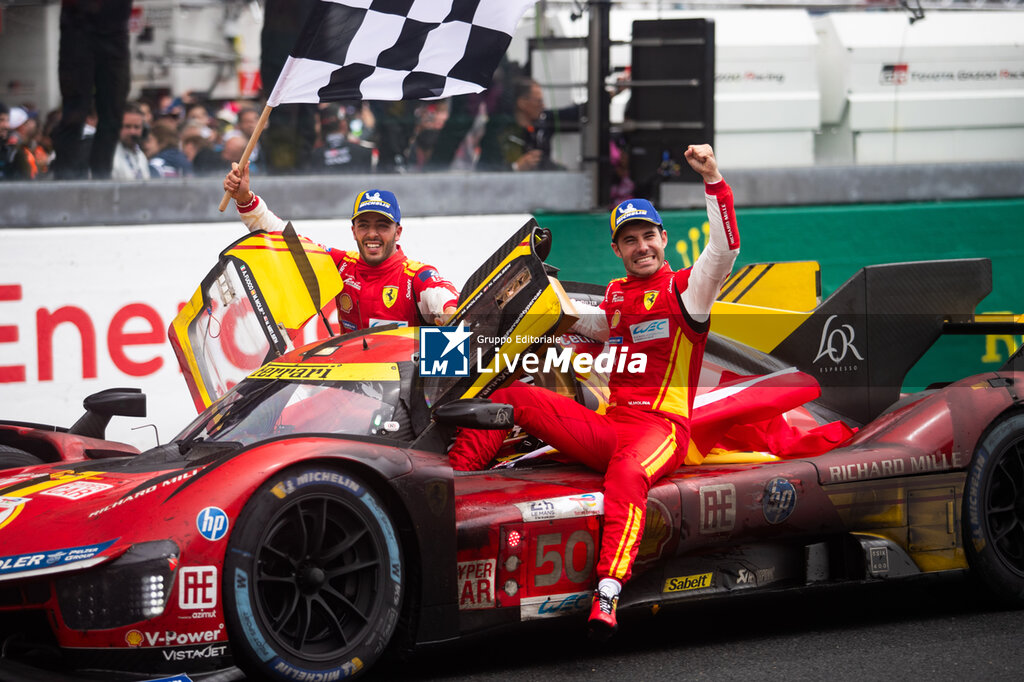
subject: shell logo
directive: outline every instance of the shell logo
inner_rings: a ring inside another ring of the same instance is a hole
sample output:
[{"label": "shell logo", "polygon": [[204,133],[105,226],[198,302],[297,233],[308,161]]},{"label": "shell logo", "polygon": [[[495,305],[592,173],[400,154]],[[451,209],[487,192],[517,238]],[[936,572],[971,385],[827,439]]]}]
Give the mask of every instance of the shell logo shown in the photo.
[{"label": "shell logo", "polygon": [[125,638],[126,643],[131,647],[139,647],[142,645],[144,638],[142,633],[138,630],[133,629],[126,633]]}]

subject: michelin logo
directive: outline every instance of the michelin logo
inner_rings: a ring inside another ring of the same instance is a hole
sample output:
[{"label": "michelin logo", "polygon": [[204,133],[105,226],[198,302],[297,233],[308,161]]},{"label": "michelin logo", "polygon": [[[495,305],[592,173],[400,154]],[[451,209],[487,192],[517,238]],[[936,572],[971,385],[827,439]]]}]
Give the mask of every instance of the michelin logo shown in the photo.
[{"label": "michelin logo", "polygon": [[621,208],[619,214],[616,219],[616,226],[618,226],[625,221],[637,217],[644,217],[647,215],[647,211],[641,208],[636,208],[631,202],[626,206]]},{"label": "michelin logo", "polygon": [[382,199],[379,192],[365,196],[360,204],[360,208],[363,208],[368,205],[378,205],[390,208],[391,204]]},{"label": "michelin logo", "polygon": [[427,377],[462,377],[469,376],[469,338],[472,332],[463,324],[457,327],[420,327],[420,375]]}]

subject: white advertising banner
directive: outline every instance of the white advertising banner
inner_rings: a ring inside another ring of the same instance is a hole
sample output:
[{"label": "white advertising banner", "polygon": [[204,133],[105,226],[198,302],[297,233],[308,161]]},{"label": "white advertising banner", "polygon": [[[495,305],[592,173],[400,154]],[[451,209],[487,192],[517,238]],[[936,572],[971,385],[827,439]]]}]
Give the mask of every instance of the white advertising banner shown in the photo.
[{"label": "white advertising banner", "polygon": [[[149,397],[147,418],[113,417],[106,436],[146,449],[171,439],[197,414],[167,337],[167,328],[181,306],[190,297],[225,247],[246,233],[240,222],[38,229],[0,229],[0,401],[0,419],[70,426],[83,414],[82,401],[89,394],[112,387],[138,387]],[[459,288],[484,259],[530,218],[526,214],[406,219],[399,242],[409,257],[435,266]],[[355,249],[348,219],[296,221],[296,231],[316,242],[336,248]]]}]

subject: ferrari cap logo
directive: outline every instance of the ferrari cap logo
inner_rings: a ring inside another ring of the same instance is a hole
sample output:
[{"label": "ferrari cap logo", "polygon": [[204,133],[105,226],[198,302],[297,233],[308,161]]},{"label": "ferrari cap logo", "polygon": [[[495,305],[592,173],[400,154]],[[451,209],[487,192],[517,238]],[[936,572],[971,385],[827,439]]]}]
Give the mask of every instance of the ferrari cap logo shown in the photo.
[{"label": "ferrari cap logo", "polygon": [[398,297],[398,286],[385,286],[382,291],[382,298],[384,303],[387,308],[392,308]]},{"label": "ferrari cap logo", "polygon": [[656,290],[652,290],[644,292],[643,302],[646,310],[651,310],[654,304],[659,292]]}]

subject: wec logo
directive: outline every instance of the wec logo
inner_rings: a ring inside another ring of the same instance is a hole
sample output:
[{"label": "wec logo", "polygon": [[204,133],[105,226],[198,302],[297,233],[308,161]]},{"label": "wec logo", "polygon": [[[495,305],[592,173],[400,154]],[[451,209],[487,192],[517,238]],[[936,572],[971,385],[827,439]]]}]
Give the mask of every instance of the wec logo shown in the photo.
[{"label": "wec logo", "polygon": [[631,337],[634,343],[638,343],[651,340],[669,337],[669,320],[665,318],[655,320],[651,320],[635,324],[629,326]]}]

